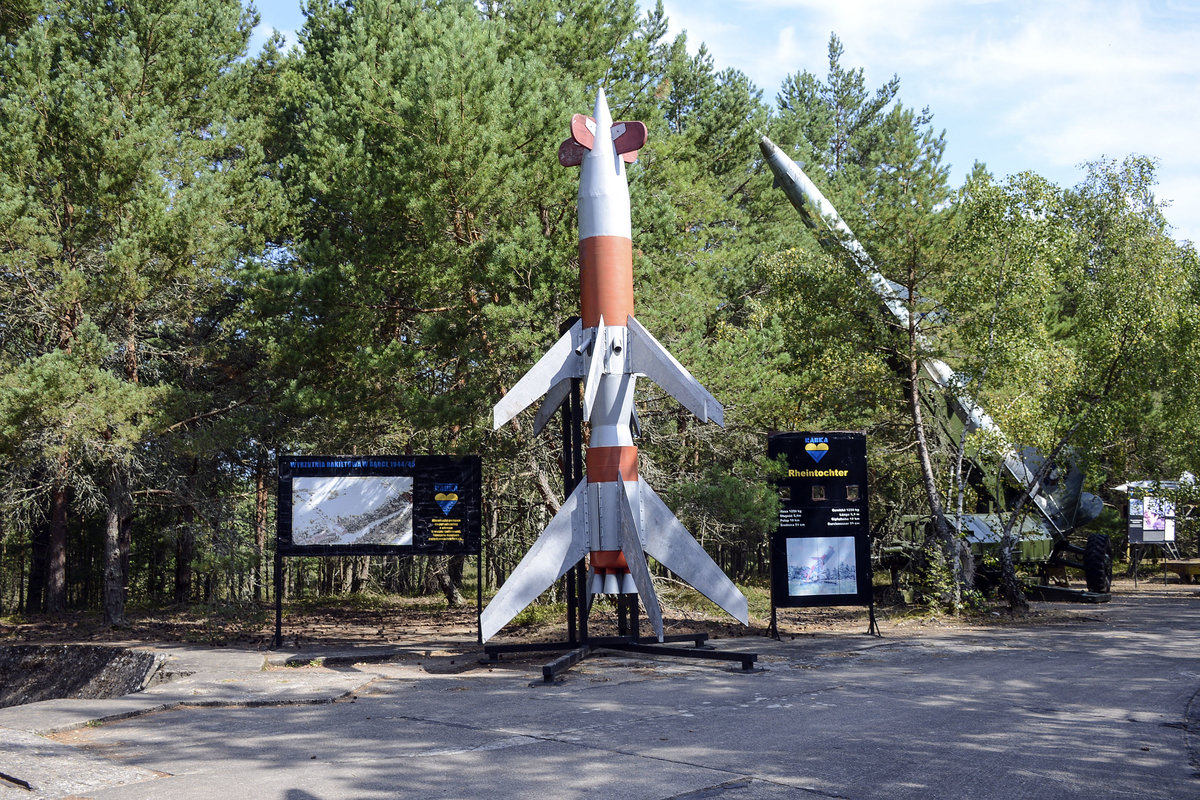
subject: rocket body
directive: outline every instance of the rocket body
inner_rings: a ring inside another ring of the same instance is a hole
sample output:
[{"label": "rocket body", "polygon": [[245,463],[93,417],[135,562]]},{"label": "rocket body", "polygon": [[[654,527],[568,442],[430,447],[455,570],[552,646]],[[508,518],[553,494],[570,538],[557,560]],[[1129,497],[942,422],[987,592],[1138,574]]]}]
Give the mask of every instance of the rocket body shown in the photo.
[{"label": "rocket body", "polygon": [[581,167],[578,201],[581,318],[494,408],[494,424],[497,429],[539,397],[545,396],[534,427],[540,431],[567,394],[572,379],[584,378],[584,416],[590,423],[585,480],[575,490],[481,615],[482,637],[487,640],[585,555],[589,562],[588,594],[639,594],[659,641],[663,636],[661,612],[645,560],[648,553],[745,624],[749,623],[746,599],[679,522],[653,490],[638,476],[638,452],[633,436],[635,388],[638,376],[648,376],[703,420],[723,424],[723,408],[634,317],[630,204],[625,168],[646,140],[646,126],[639,122],[613,122],[603,90],[598,93],[592,118],[576,114],[571,123],[571,136],[559,149],[560,164]]},{"label": "rocket body", "polygon": [[[600,373],[589,415],[590,432],[586,457],[587,506],[598,511],[589,518],[590,593],[633,593],[637,591],[621,548],[616,524],[603,525],[607,519],[617,520],[625,495],[637,496],[637,448],[633,440],[631,424],[636,376],[621,369],[614,370],[612,361],[620,358],[624,350],[620,342],[627,337],[626,321],[634,315],[630,203],[624,161],[613,146],[593,146],[582,159],[578,200],[581,321],[585,330],[594,332],[607,321],[605,330],[614,343],[605,356],[610,359],[609,371]],[[593,113],[593,143],[612,141],[612,119],[601,89]]]}]

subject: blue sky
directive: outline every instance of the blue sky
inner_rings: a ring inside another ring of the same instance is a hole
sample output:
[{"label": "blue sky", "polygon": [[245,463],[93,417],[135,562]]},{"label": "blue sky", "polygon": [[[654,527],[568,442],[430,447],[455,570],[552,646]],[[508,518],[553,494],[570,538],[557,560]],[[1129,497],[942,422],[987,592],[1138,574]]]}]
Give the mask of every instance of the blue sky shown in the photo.
[{"label": "blue sky", "polygon": [[[936,127],[945,129],[953,182],[960,183],[975,161],[983,161],[998,178],[1029,169],[1065,187],[1080,182],[1084,162],[1139,153],[1159,160],[1158,197],[1171,203],[1166,212],[1177,238],[1200,242],[1200,3],[1190,0],[1040,0],[667,0],[664,4],[673,35],[686,31],[691,51],[705,42],[718,68],[733,67],[747,74],[771,101],[786,75],[805,70],[824,76],[830,32],[836,32],[844,46],[843,67],[863,68],[869,88],[899,75],[901,101],[912,108],[930,107]],[[255,0],[262,19],[255,45],[275,28],[295,42],[295,32],[303,23],[299,0]]]}]

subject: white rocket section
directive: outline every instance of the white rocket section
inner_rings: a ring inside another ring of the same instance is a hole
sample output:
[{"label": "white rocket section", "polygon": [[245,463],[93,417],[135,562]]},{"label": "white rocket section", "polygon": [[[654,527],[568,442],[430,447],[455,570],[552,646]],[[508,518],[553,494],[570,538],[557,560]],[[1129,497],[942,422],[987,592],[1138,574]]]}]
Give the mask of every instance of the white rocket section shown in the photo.
[{"label": "white rocket section", "polygon": [[[578,237],[580,241],[596,236],[631,237],[630,204],[624,162],[616,152],[611,114],[602,87],[597,94],[593,114],[595,120],[594,145],[582,160],[578,199]],[[617,325],[623,321],[612,321]]]}]

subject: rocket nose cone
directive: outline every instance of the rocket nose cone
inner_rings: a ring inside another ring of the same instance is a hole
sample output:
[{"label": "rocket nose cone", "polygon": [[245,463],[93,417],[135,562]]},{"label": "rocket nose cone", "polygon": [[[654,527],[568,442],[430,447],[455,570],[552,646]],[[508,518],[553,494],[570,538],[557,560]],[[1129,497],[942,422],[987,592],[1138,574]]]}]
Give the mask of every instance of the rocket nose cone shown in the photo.
[{"label": "rocket nose cone", "polygon": [[777,147],[766,135],[762,135],[759,145],[764,157],[771,157],[774,153],[778,151]]},{"label": "rocket nose cone", "polygon": [[594,106],[593,116],[598,127],[611,127],[612,121],[611,113],[608,106],[605,93],[603,87],[599,87]]}]

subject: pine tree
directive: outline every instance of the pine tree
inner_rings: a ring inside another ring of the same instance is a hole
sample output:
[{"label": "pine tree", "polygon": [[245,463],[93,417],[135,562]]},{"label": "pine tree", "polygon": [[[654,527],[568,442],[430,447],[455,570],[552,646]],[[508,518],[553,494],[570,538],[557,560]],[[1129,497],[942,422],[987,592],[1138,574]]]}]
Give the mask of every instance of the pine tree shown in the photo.
[{"label": "pine tree", "polygon": [[[15,435],[4,444],[15,457],[10,479],[27,488],[26,503],[49,502],[49,554],[44,608],[61,612],[67,601],[64,566],[68,507],[106,506],[105,609],[109,623],[123,623],[122,533],[131,512],[131,479],[144,468],[136,463],[150,437],[166,432],[189,401],[175,379],[190,354],[167,347],[173,331],[192,324],[227,287],[238,258],[259,242],[271,194],[246,101],[253,64],[241,64],[253,21],[236,0],[159,2],[52,1],[26,30],[5,45],[0,70],[0,133],[10,145],[0,155],[0,229],[3,233],[4,307],[11,326],[4,340],[4,356],[14,369],[4,400]],[[28,396],[29,387],[39,387],[41,399]]]}]

